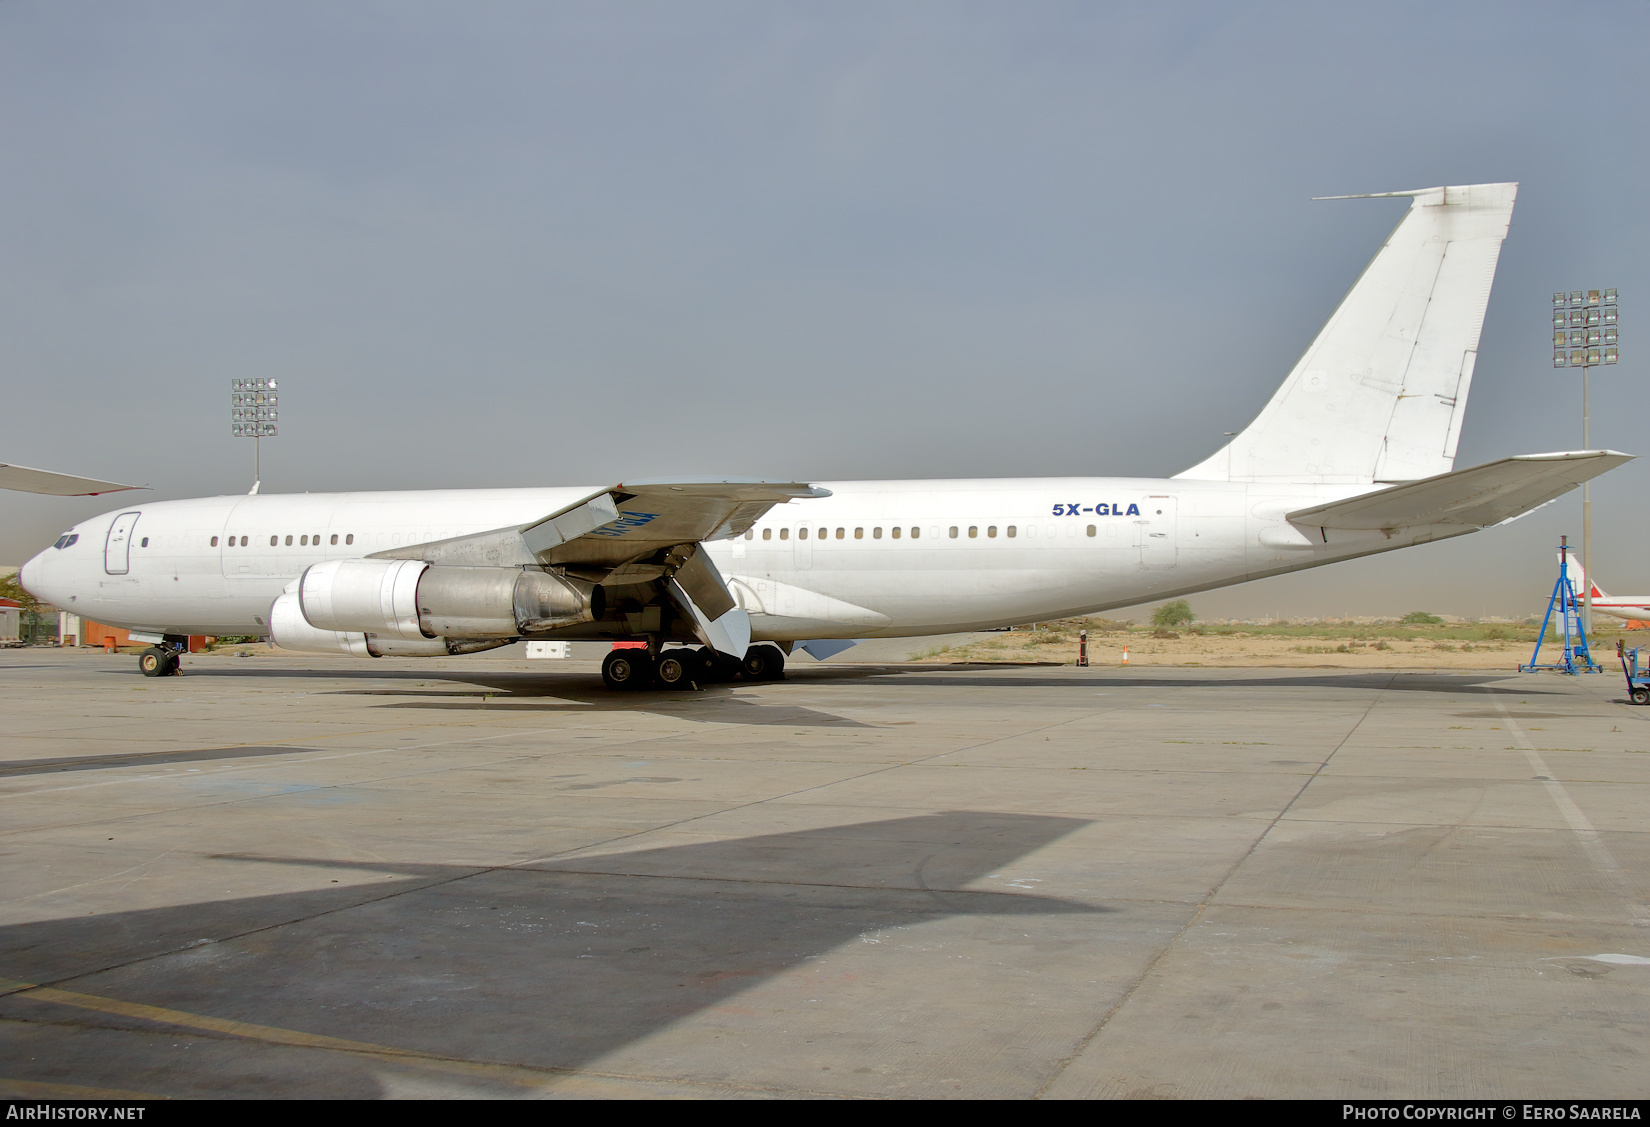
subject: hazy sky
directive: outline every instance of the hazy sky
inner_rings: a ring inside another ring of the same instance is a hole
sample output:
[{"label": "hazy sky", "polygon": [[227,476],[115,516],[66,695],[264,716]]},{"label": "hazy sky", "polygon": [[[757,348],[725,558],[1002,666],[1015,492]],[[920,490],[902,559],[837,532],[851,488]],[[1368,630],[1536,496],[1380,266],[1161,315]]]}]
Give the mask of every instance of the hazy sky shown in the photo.
[{"label": "hazy sky", "polygon": [[[154,499],[246,491],[251,443],[229,437],[228,379],[249,375],[283,380],[281,437],[263,444],[265,491],[613,482],[646,475],[745,475],[781,479],[1174,473],[1201,459],[1260,408],[1403,212],[1405,200],[1308,203],[1311,196],[1502,180],[1523,183],[1491,303],[1457,465],[1581,445],[1578,377],[1550,369],[1550,292],[1613,284],[1623,293],[1625,363],[1595,376],[1593,444],[1647,453],[1643,386],[1650,359],[1650,227],[1646,220],[1648,4],[1396,4],[808,3],[97,3],[0,1],[0,368],[7,425],[0,460],[152,484]],[[1530,613],[1549,590],[1558,533],[1580,534],[1579,493],[1503,530],[1194,598],[1203,613]],[[1598,578],[1612,590],[1650,590],[1649,458],[1603,477],[1593,490]],[[0,561],[20,562],[73,522],[119,503],[0,494]]]}]

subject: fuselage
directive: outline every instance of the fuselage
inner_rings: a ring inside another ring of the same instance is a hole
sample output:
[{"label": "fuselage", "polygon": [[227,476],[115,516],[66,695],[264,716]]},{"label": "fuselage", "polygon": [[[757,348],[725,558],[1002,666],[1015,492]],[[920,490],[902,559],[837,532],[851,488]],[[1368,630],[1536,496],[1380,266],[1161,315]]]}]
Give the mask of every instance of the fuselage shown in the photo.
[{"label": "fuselage", "polygon": [[[770,640],[909,636],[1054,619],[1179,595],[1457,534],[1465,529],[1412,530],[1403,537],[1318,535],[1285,522],[1287,511],[1376,489],[1370,485],[1266,484],[1138,478],[1046,478],[827,482],[831,496],[775,506],[743,536],[705,545],[738,601],[750,613],[753,637]],[[99,622],[157,634],[265,634],[272,602],[312,564],[528,523],[590,495],[590,487],[229,496],[136,504],[81,522],[23,567],[22,583],[39,598]]]}]

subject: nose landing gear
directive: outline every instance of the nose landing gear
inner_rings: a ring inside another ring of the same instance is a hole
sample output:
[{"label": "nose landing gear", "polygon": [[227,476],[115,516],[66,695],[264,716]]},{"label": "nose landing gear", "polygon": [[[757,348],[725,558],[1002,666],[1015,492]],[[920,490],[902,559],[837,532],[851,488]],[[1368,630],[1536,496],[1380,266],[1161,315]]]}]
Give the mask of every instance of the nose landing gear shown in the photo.
[{"label": "nose landing gear", "polygon": [[138,661],[140,671],[147,677],[161,677],[177,675],[179,671],[180,655],[179,651],[163,646],[151,646],[140,653]]}]

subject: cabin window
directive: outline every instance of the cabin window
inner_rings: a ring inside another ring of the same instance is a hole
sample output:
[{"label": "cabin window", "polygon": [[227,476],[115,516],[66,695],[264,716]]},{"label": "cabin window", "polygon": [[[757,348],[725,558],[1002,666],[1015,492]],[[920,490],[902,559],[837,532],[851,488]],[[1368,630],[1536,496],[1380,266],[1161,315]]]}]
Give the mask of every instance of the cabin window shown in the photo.
[{"label": "cabin window", "polygon": [[338,534],[331,534],[330,539],[330,545],[337,545],[339,540]]},{"label": "cabin window", "polygon": [[958,538],[959,534],[959,528],[956,526],[950,526],[948,532],[949,538]]},{"label": "cabin window", "polygon": [[911,538],[920,538],[921,532],[921,528],[917,526],[913,526],[910,531]]},{"label": "cabin window", "polygon": [[312,545],[319,546],[321,543],[321,534],[314,534],[311,538]]},{"label": "cabin window", "polygon": [[300,537],[300,546],[307,546],[309,542],[309,538],[306,534]]},{"label": "cabin window", "polygon": [[840,527],[836,529],[836,538],[840,540],[845,538],[847,529]]},{"label": "cabin window", "polygon": [[856,527],[854,530],[854,539],[863,539],[864,533],[863,527]]},{"label": "cabin window", "polygon": [[878,539],[882,538],[883,532],[882,527],[873,527],[872,539]]},{"label": "cabin window", "polygon": [[1007,538],[1015,538],[1017,535],[1017,526],[1007,526],[1006,531]]},{"label": "cabin window", "polygon": [[995,538],[997,535],[997,526],[988,526],[987,531],[987,538]]},{"label": "cabin window", "polygon": [[276,546],[278,543],[278,536],[272,535],[269,541],[270,546]]},{"label": "cabin window", "polygon": [[790,530],[787,526],[786,528],[780,528],[780,539],[784,540],[788,539]]},{"label": "cabin window", "polygon": [[750,528],[744,535],[744,539],[748,541],[754,539],[754,530]]},{"label": "cabin window", "polygon": [[900,527],[896,526],[891,529],[891,536],[896,539],[901,537],[902,531]]},{"label": "cabin window", "polygon": [[769,540],[772,538],[773,530],[770,528],[763,528],[763,540]]},{"label": "cabin window", "polygon": [[968,531],[968,538],[977,538],[978,534],[978,526],[969,526]]},{"label": "cabin window", "polygon": [[140,541],[140,546],[145,548],[149,546],[149,538],[145,537]]},{"label": "cabin window", "polygon": [[809,530],[807,526],[802,526],[798,528],[797,533],[799,539],[807,539],[809,534]]},{"label": "cabin window", "polygon": [[285,545],[290,547],[293,543],[293,536],[289,534],[285,536]]},{"label": "cabin window", "polygon": [[[1028,537],[1035,538],[1037,534],[1037,528],[1034,526],[1028,526],[1027,533]],[[1011,526],[1009,533],[1012,536],[1016,533]]]},{"label": "cabin window", "polygon": [[215,536],[211,538],[210,545],[212,547],[217,547],[219,543],[219,537]]},{"label": "cabin window", "polygon": [[347,534],[345,541],[346,545],[352,545],[354,540],[353,534]]},{"label": "cabin window", "polygon": [[1087,526],[1086,533],[1088,537],[1095,537],[1097,534],[1097,530],[1096,526],[1091,524]]}]

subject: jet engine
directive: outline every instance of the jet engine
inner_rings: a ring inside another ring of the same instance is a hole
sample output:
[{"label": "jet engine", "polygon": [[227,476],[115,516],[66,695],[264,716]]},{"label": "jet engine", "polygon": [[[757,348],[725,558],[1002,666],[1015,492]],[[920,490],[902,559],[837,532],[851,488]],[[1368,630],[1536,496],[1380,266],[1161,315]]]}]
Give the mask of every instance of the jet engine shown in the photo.
[{"label": "jet engine", "polygon": [[514,638],[593,621],[605,614],[605,592],[600,586],[535,569],[430,565],[422,561],[354,559],[329,561],[311,566],[301,577],[296,595],[303,620],[318,631],[372,634],[385,641],[417,643],[437,638],[460,639]]},{"label": "jet engine", "polygon": [[270,639],[281,649],[304,653],[344,654],[357,657],[445,657],[491,649],[510,644],[508,638],[465,639],[431,638],[403,639],[362,631],[335,631],[316,628],[303,617],[298,593],[290,591],[278,597],[271,606],[269,617]]}]

